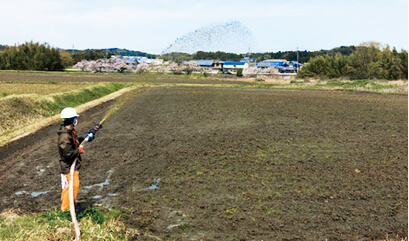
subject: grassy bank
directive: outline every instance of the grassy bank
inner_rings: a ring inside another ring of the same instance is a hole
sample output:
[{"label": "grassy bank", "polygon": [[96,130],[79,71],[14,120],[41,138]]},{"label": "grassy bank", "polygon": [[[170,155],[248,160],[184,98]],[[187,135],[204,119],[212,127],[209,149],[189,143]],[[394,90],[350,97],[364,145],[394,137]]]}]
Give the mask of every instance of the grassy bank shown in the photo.
[{"label": "grassy bank", "polygon": [[347,91],[361,91],[383,93],[408,94],[408,84],[407,80],[398,80],[394,81],[380,80],[373,80],[363,79],[361,80],[348,81],[346,80],[332,80],[320,81],[316,82],[312,81],[312,83],[315,83],[315,86],[320,89],[325,89]]},{"label": "grassy bank", "polygon": [[[40,84],[21,83],[17,83],[17,86],[21,85],[19,89],[15,89],[26,94],[18,94],[10,93],[10,95],[0,98],[0,110],[2,114],[0,117],[0,136],[5,135],[23,126],[33,123],[37,120],[47,117],[55,115],[61,111],[64,107],[75,107],[79,105],[104,96],[123,88],[127,85],[124,83],[117,83],[83,84],[83,83],[76,85],[72,83],[68,84],[72,87],[70,91],[59,93],[53,93],[53,90],[61,90],[61,88],[55,88],[54,84],[47,84],[41,83],[41,88],[40,90],[36,88]],[[49,93],[52,92],[52,94],[37,94],[40,93]],[[10,83],[4,83],[0,85],[3,86]],[[67,88],[64,84],[62,89]],[[78,88],[79,85],[83,88]],[[31,94],[29,91],[31,88]]]},{"label": "grassy bank", "polygon": [[[37,214],[23,214],[16,210],[11,210],[0,214],[0,240],[72,240],[74,236],[74,230],[71,223],[71,218],[69,212],[53,211]],[[121,220],[119,211],[113,210],[114,211],[101,210],[94,208],[89,208],[78,214],[78,218],[81,231],[82,240],[128,240],[140,235],[136,230],[128,229]]]}]

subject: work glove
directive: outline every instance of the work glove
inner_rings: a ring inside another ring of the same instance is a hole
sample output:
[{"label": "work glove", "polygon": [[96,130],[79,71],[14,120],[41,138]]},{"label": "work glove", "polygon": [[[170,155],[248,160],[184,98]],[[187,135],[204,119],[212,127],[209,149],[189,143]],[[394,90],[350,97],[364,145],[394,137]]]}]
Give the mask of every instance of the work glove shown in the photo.
[{"label": "work glove", "polygon": [[79,146],[78,149],[81,155],[82,153],[83,155],[84,149],[84,147],[83,146]]}]

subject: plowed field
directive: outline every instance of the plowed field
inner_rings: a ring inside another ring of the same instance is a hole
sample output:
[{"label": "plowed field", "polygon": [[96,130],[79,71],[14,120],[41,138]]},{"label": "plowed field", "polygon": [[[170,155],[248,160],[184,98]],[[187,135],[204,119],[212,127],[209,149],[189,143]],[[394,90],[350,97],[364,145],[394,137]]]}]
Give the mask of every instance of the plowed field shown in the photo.
[{"label": "plowed field", "polygon": [[[128,225],[166,240],[367,240],[384,238],[385,234],[407,236],[408,215],[407,196],[408,96],[319,91],[220,88],[202,87],[157,87],[136,90],[131,102],[108,120],[95,141],[86,146],[80,176],[81,183],[79,201],[82,207],[97,205],[123,210]],[[0,210],[18,207],[32,212],[58,208],[60,187],[59,179],[56,125],[5,149],[0,149],[3,155],[0,159]],[[81,134],[99,121],[109,107],[108,103],[80,116],[78,129]]]}]

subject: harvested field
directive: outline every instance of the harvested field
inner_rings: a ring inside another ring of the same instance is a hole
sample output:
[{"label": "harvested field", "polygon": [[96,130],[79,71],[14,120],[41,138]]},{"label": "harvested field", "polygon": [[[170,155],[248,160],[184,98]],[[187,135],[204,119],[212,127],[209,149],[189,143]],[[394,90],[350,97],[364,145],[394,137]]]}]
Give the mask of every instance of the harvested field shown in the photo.
[{"label": "harvested field", "polygon": [[[123,210],[128,225],[166,240],[359,240],[384,239],[384,235],[406,237],[408,230],[407,184],[408,108],[407,95],[388,95],[346,92],[195,87],[159,87],[138,89],[132,101],[106,122],[95,141],[86,147],[80,176],[81,184],[79,199],[81,206],[100,205]],[[56,126],[45,129],[29,146],[23,141],[16,144],[16,151],[0,158],[0,210],[16,207],[30,211],[50,210],[58,207],[60,186],[57,166],[58,154],[56,147]],[[81,116],[79,122],[79,132],[83,133],[101,119],[110,104],[105,104]]]},{"label": "harvested field", "polygon": [[59,82],[126,82],[143,83],[147,82],[152,83],[175,83],[182,84],[180,83],[191,84],[236,84],[255,85],[255,82],[243,81],[243,79],[237,79],[233,76],[222,80],[209,77],[210,78],[204,78],[192,76],[163,74],[139,74],[141,75],[130,73],[131,74],[99,73],[87,73],[79,72],[75,73],[59,72],[34,72],[24,71],[20,72],[10,71],[0,71],[0,81],[21,81],[38,82],[36,81]]},{"label": "harvested field", "polygon": [[46,95],[66,92],[71,91],[76,89],[80,89],[88,87],[97,84],[88,83],[62,84],[64,83],[49,84],[43,83],[45,84],[38,84],[32,83],[28,84],[24,83],[6,82],[0,82],[0,97],[9,95],[14,94],[14,95],[27,94],[31,94]]},{"label": "harvested field", "polygon": [[[143,85],[195,85],[200,86],[207,85],[211,86],[222,85],[225,87],[245,87],[262,88],[285,89],[324,90],[351,91],[399,94],[408,94],[408,82],[403,80],[395,81],[367,80],[341,81],[333,80],[299,79],[295,80],[271,79],[264,79],[237,77],[233,75],[212,76],[206,77],[202,75],[193,74],[189,75],[182,74],[182,75],[158,73],[146,73],[142,74],[128,73],[98,73],[76,72],[60,72],[0,71],[0,97],[7,95],[9,91],[2,92],[1,84],[11,84],[22,85],[28,83],[33,85],[38,84],[49,84],[60,85],[62,88],[54,88],[54,90],[60,91],[64,88],[69,88],[70,84],[76,85],[80,84],[85,85],[101,82],[124,82]],[[38,92],[52,91],[53,87],[49,85],[43,90],[39,88]]]}]

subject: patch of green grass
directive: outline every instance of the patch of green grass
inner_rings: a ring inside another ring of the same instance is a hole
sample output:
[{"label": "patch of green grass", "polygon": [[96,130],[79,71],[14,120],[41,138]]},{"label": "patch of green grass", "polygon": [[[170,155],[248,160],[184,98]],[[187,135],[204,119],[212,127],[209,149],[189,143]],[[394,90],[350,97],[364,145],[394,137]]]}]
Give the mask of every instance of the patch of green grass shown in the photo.
[{"label": "patch of green grass", "polygon": [[[72,227],[70,215],[68,211],[64,212],[58,211],[52,211],[35,215],[16,215],[12,213],[0,215],[0,240],[72,240],[74,236],[74,232]],[[117,217],[121,216],[118,210],[106,212],[95,208],[89,208],[77,215],[81,232],[81,236],[82,240],[127,240],[135,238],[138,233],[134,230],[128,230],[122,221]]]},{"label": "patch of green grass", "polygon": [[94,222],[98,224],[100,224],[104,223],[106,219],[105,218],[104,216],[98,209],[94,208],[89,208],[84,211],[79,213],[77,218],[80,220],[84,218],[89,218]]},{"label": "patch of green grass", "polygon": [[54,97],[54,102],[46,102],[49,112],[53,115],[60,112],[64,108],[68,106],[75,107],[81,104],[86,103],[95,99],[97,99],[114,92],[119,90],[127,84],[121,83],[108,83],[107,85],[94,87],[90,89],[83,89],[79,91],[71,93],[71,92],[66,93]]},{"label": "patch of green grass", "polygon": [[58,220],[66,220],[71,222],[71,216],[69,211],[61,211],[57,210],[59,211],[48,212],[41,214],[38,216],[38,220],[45,223],[48,222],[50,222]]},{"label": "patch of green grass", "polygon": [[[100,224],[104,223],[106,219],[105,214],[102,213],[99,209],[95,208],[89,208],[77,214],[77,220],[80,221],[81,219],[88,218],[94,222],[95,223]],[[42,214],[38,216],[40,222],[48,223],[60,220],[66,220],[71,222],[71,216],[69,211],[61,211],[57,211],[47,212]],[[112,214],[111,212],[107,213],[110,219],[111,218],[115,218],[120,217],[119,211],[115,210]]]},{"label": "patch of green grass", "polygon": [[148,201],[149,204],[153,206],[156,205],[157,205],[158,202],[156,201],[158,200],[152,199]]},{"label": "patch of green grass", "polygon": [[226,214],[233,214],[237,212],[237,208],[236,207],[232,207],[234,208],[228,209],[225,210]]},{"label": "patch of green grass", "polygon": [[392,89],[397,88],[396,86],[392,85],[384,84],[386,85],[382,84],[373,83],[372,85],[372,89],[378,90],[381,89]]}]

